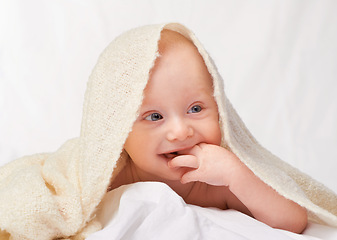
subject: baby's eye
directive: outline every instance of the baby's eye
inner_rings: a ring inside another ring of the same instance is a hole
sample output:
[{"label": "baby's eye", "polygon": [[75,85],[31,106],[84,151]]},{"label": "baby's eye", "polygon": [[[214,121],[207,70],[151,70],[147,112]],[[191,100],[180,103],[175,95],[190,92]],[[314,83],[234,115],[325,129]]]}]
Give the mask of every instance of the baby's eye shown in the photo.
[{"label": "baby's eye", "polygon": [[192,106],[190,110],[189,109],[188,113],[197,113],[201,111],[202,109],[202,107],[198,105],[193,105],[195,106]]},{"label": "baby's eye", "polygon": [[157,121],[163,119],[162,115],[158,113],[153,113],[149,115],[145,118],[145,120],[152,121]]}]

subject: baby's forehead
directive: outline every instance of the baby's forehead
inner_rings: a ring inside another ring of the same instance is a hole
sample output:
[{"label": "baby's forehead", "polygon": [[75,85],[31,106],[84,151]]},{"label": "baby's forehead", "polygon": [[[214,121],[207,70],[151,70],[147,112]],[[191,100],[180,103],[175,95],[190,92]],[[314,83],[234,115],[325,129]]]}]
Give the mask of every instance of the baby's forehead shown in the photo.
[{"label": "baby's forehead", "polygon": [[145,94],[153,91],[153,89],[169,88],[173,84],[177,90],[179,87],[181,82],[188,82],[186,92],[190,89],[196,90],[200,90],[200,92],[205,92],[209,95],[213,96],[213,79],[205,63],[196,46],[189,40],[180,34],[172,31],[165,31],[159,45],[160,54],[156,60],[155,64],[150,73],[149,81],[145,90]]},{"label": "baby's forehead", "polygon": [[203,69],[204,73],[208,73],[211,85],[213,85],[213,79],[203,58],[199,52],[198,48],[194,44],[190,39],[179,33],[175,31],[164,29],[161,33],[161,37],[158,44],[159,57],[156,61],[155,66],[159,64],[160,59],[165,55],[172,55],[174,59],[180,57],[183,52],[190,52],[189,59],[187,59],[185,64],[189,62],[198,60],[198,70]]}]

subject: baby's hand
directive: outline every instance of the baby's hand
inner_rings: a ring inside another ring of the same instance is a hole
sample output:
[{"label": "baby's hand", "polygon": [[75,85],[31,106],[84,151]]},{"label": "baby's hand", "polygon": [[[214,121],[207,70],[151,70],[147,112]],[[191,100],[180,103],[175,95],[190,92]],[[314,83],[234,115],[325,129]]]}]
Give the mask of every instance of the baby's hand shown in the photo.
[{"label": "baby's hand", "polygon": [[190,168],[182,177],[180,182],[185,183],[196,181],[204,182],[211,185],[220,186],[230,186],[231,177],[233,173],[240,170],[246,166],[239,160],[237,156],[226,149],[220,146],[202,143],[195,146],[184,155],[177,156],[168,162],[169,167],[185,167]]}]

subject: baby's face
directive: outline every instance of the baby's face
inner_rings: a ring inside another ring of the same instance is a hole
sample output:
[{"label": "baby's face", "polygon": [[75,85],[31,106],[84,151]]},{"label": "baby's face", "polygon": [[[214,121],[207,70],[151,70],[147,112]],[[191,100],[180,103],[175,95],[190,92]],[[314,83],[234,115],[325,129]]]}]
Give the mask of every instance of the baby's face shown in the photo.
[{"label": "baby's face", "polygon": [[221,141],[221,134],[219,124],[217,105],[213,97],[212,79],[206,67],[202,58],[196,49],[192,44],[184,44],[168,48],[157,61],[155,66],[151,74],[149,82],[145,90],[143,103],[140,109],[140,113],[126,142],[124,147],[130,156],[139,176],[144,180],[179,180],[185,170],[181,168],[170,169],[167,164],[170,159],[180,154],[187,154],[192,147],[200,143],[206,143],[219,145]]}]

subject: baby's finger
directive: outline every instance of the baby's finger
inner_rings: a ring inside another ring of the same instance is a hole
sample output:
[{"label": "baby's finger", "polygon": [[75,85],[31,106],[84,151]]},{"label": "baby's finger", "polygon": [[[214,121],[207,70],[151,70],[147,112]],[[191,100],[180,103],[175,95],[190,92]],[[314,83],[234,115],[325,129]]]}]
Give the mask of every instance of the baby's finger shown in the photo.
[{"label": "baby's finger", "polygon": [[180,151],[180,154],[185,155],[194,155],[196,156],[201,149],[202,148],[198,145],[195,145],[195,146],[191,148],[186,150]]},{"label": "baby's finger", "polygon": [[181,178],[181,180],[180,180],[182,184],[185,184],[191,182],[200,181],[200,175],[198,171],[199,170],[190,170],[192,171],[187,171]]},{"label": "baby's finger", "polygon": [[197,158],[195,156],[191,155],[181,155],[174,158],[168,162],[168,166],[173,168],[176,167],[184,167],[193,168],[197,168],[199,167],[199,163]]}]

